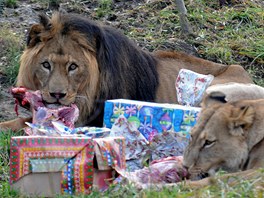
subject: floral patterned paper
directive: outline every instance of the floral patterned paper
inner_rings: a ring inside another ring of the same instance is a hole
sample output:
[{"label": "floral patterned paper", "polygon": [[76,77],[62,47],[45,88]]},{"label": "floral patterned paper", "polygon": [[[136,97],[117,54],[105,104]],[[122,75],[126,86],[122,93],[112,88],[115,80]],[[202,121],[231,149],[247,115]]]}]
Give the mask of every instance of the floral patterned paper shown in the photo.
[{"label": "floral patterned paper", "polygon": [[202,99],[204,93],[207,87],[210,85],[214,78],[214,76],[210,75],[204,75],[185,69],[181,69],[176,80],[175,84],[177,95],[178,103],[182,105],[193,106],[198,106],[200,103]]}]

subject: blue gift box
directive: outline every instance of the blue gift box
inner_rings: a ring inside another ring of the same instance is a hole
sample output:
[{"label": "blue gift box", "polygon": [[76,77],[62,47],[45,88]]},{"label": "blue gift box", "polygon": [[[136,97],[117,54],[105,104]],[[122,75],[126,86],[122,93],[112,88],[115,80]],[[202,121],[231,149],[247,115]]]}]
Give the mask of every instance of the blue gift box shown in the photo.
[{"label": "blue gift box", "polygon": [[105,102],[104,115],[104,126],[111,129],[115,121],[120,115],[124,115],[128,122],[132,122],[137,126],[139,130],[147,140],[150,140],[153,135],[167,131],[172,131],[183,134],[183,135],[188,137],[190,130],[196,123],[200,109],[201,108],[185,106],[174,104],[156,103],[131,100],[123,99],[116,99],[112,100],[108,100]]}]

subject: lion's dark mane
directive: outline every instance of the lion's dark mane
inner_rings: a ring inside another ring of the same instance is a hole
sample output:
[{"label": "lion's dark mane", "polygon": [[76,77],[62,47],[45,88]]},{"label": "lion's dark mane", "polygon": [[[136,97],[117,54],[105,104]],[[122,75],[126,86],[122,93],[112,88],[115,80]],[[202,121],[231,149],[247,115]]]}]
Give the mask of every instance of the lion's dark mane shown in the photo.
[{"label": "lion's dark mane", "polygon": [[113,28],[107,26],[103,26],[82,17],[73,15],[64,15],[62,19],[64,24],[63,34],[67,34],[71,29],[76,30],[86,35],[88,41],[92,46],[95,49],[101,77],[104,81],[108,82],[108,87],[101,86],[101,99],[108,99],[123,98],[149,101],[154,101],[156,90],[158,83],[158,75],[156,69],[156,62],[155,58],[151,56],[151,54],[140,49],[124,35],[119,31]]}]

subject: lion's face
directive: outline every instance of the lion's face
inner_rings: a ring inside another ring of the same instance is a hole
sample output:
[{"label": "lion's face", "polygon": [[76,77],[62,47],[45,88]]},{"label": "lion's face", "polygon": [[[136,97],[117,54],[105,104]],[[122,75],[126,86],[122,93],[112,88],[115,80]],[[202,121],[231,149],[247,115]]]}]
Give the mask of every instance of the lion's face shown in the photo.
[{"label": "lion's face", "polygon": [[192,137],[190,142],[184,153],[184,165],[189,168],[189,172],[193,177],[207,175],[207,174],[212,175],[220,169],[229,172],[234,172],[240,170],[246,161],[248,154],[248,146],[245,135],[245,130],[249,127],[252,122],[254,114],[252,107],[234,107],[233,105],[225,103],[227,104],[219,104],[208,107],[202,110],[201,115],[197,123],[190,133]]},{"label": "lion's face", "polygon": [[43,100],[47,103],[59,103],[63,105],[68,105],[75,102],[78,97],[83,97],[83,89],[82,84],[87,84],[91,76],[89,69],[89,67],[92,57],[89,57],[89,59],[84,58],[85,56],[82,51],[83,50],[78,49],[78,44],[74,42],[69,39],[66,40],[69,41],[63,44],[59,44],[56,40],[55,42],[51,40],[45,45],[39,53],[36,58],[37,59],[34,68],[38,86],[37,89],[41,89]]},{"label": "lion's face", "polygon": [[[73,103],[77,104],[80,110],[80,117],[79,122],[85,122],[89,113],[93,110],[94,102],[98,96],[97,91],[99,84],[99,70],[94,52],[84,36],[76,31],[71,31],[64,35],[61,33],[62,31],[60,26],[56,26],[54,20],[49,23],[54,24],[52,29],[46,29],[39,24],[34,27],[38,29],[38,33],[32,36],[28,47],[22,55],[17,85],[24,86],[32,90],[40,90],[44,101],[47,104],[69,105]],[[35,33],[33,25],[31,32]]]}]

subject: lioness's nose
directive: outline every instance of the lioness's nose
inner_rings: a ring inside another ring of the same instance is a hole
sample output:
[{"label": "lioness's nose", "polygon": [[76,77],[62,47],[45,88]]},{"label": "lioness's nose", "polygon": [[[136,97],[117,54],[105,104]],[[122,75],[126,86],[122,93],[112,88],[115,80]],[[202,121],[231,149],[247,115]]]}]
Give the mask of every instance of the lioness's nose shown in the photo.
[{"label": "lioness's nose", "polygon": [[185,161],[184,159],[182,164],[184,168],[188,170],[189,169],[189,165],[185,163],[187,162]]},{"label": "lioness's nose", "polygon": [[51,96],[57,99],[61,99],[66,96],[66,93],[50,93]]},{"label": "lioness's nose", "polygon": [[189,167],[183,164],[183,169],[184,167],[187,171],[189,168]]}]

